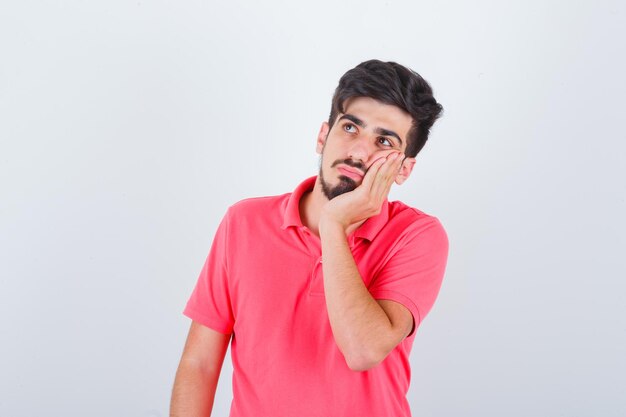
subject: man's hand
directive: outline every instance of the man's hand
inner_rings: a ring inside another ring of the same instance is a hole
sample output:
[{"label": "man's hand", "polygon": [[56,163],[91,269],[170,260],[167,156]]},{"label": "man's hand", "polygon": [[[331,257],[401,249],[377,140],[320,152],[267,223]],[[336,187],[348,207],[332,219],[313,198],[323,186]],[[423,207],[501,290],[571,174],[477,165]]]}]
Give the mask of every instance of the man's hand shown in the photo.
[{"label": "man's hand", "polygon": [[401,152],[393,152],[374,161],[366,173],[360,185],[354,190],[336,197],[327,203],[322,210],[320,221],[320,228],[326,223],[338,224],[346,231],[350,226],[356,224],[380,213],[381,205],[387,197],[404,159]]},{"label": "man's hand", "polygon": [[354,190],[338,196],[328,202],[322,210],[319,227],[323,259],[324,288],[329,319],[334,338],[350,369],[357,371],[365,371],[377,365],[410,333],[413,325],[413,316],[406,307],[392,300],[374,300],[365,285],[354,260],[346,236],[349,228],[379,213],[382,205],[399,171],[404,158],[398,152],[394,152],[375,161],[367,171],[360,186]]}]

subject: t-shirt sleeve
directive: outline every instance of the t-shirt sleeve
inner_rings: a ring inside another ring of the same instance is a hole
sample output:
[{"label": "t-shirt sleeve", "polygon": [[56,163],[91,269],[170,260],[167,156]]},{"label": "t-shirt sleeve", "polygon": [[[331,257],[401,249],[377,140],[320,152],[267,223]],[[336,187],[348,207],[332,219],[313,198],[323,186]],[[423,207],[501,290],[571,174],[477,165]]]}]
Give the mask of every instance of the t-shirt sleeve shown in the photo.
[{"label": "t-shirt sleeve", "polygon": [[232,309],[228,276],[228,261],[227,257],[228,249],[229,214],[227,213],[217,229],[211,248],[199,276],[195,287],[184,309],[183,314],[207,327],[224,334],[232,334],[234,323],[234,317]]},{"label": "t-shirt sleeve", "polygon": [[413,224],[408,227],[402,237],[397,243],[391,256],[382,269],[373,280],[369,288],[371,295],[376,299],[383,299],[395,301],[403,305],[410,310],[414,319],[414,325],[411,336],[432,307],[440,289],[447,261],[448,251],[448,240],[446,232],[438,219],[432,217],[430,222],[426,225]]}]

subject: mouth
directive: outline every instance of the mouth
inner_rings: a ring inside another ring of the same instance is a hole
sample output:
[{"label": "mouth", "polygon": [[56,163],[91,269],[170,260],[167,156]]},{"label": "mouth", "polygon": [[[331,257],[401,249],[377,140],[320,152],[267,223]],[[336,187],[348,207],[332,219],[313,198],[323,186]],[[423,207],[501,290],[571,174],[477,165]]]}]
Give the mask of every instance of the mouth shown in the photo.
[{"label": "mouth", "polygon": [[364,173],[356,168],[344,165],[340,165],[337,169],[340,174],[345,176],[357,182],[360,182],[364,176]]}]

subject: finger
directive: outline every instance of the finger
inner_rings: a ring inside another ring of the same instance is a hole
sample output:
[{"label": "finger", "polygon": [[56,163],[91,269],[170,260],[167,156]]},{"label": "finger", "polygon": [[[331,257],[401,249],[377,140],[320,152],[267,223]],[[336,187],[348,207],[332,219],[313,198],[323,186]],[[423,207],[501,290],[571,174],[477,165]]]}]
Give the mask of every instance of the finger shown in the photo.
[{"label": "finger", "polygon": [[372,187],[374,183],[381,166],[386,162],[386,157],[381,157],[373,162],[368,169],[361,183],[361,187],[369,191]]},{"label": "finger", "polygon": [[386,198],[398,172],[402,161],[401,153],[393,153],[388,155],[385,163],[381,166],[377,172],[376,178],[372,187],[372,194],[376,196],[377,198],[382,199]]}]

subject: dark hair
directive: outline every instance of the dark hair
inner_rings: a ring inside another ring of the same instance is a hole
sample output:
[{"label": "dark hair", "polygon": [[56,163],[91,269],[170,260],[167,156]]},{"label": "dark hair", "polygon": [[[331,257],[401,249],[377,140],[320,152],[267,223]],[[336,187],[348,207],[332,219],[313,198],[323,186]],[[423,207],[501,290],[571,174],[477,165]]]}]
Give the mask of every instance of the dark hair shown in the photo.
[{"label": "dark hair", "polygon": [[333,96],[329,124],[332,127],[338,114],[344,112],[344,104],[348,99],[360,97],[369,97],[383,103],[396,106],[409,114],[413,118],[412,126],[408,133],[407,147],[404,154],[408,157],[415,157],[425,144],[432,126],[444,108],[434,99],[431,86],[418,74],[414,71],[394,62],[384,62],[377,60],[370,60],[362,63],[345,73],[340,80]]}]

